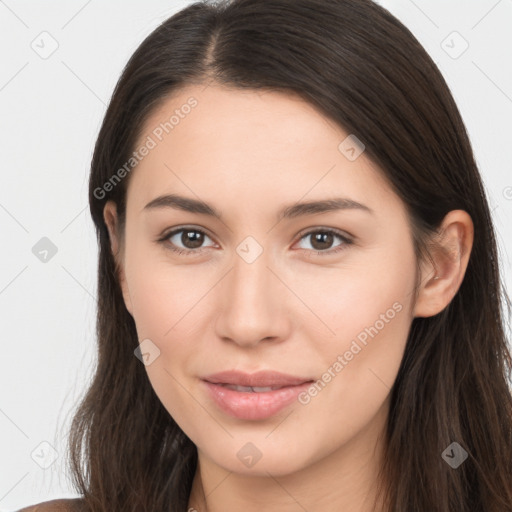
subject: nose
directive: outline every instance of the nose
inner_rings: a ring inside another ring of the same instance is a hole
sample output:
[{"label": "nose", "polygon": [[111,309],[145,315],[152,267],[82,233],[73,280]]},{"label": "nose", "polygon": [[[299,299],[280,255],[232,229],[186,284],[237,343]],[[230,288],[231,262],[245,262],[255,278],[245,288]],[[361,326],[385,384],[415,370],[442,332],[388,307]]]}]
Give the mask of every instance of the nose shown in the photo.
[{"label": "nose", "polygon": [[283,340],[289,336],[292,315],[287,310],[291,293],[279,278],[276,271],[271,268],[271,263],[264,252],[250,264],[236,254],[233,266],[220,284],[217,291],[219,295],[216,328],[216,333],[220,338],[246,348],[258,346],[262,341],[278,342]]}]

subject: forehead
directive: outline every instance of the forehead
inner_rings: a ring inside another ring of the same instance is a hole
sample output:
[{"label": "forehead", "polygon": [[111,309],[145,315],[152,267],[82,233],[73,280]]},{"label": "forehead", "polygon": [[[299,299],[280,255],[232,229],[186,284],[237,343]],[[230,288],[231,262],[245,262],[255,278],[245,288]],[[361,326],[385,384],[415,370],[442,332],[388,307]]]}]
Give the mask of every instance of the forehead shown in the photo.
[{"label": "forehead", "polygon": [[398,200],[379,172],[363,152],[356,160],[349,159],[344,152],[350,134],[324,115],[311,104],[292,93],[227,88],[222,86],[189,85],[168,97],[148,117],[141,132],[137,147],[150,140],[152,148],[134,169],[129,191],[139,210],[149,201],[164,192],[177,191],[199,196],[221,196],[221,201],[238,201],[245,205],[259,195],[265,195],[269,203],[277,201],[288,203],[295,201],[343,195],[357,201],[364,198],[378,208],[378,204]]},{"label": "forehead", "polygon": [[[264,149],[274,150],[276,145],[282,142],[303,146],[305,150],[322,142],[320,146],[324,151],[337,142],[343,131],[323,115],[313,106],[294,93],[234,88],[215,85],[190,85],[174,92],[155,109],[145,122],[141,138],[152,133],[159,143],[163,141],[176,146],[183,143],[200,141],[210,153],[216,148],[223,149],[227,146],[232,153],[237,147],[244,151],[252,149],[261,157]],[[284,153],[286,148],[282,147],[280,152],[273,152],[276,157]],[[326,134],[331,134],[326,141]]]}]

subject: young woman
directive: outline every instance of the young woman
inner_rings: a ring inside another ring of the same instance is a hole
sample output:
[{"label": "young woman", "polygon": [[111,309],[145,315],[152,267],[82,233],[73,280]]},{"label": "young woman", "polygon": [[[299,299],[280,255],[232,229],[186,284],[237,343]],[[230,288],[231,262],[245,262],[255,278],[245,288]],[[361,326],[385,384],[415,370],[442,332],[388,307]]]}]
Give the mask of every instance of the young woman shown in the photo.
[{"label": "young woman", "polygon": [[202,511],[500,512],[512,510],[512,404],[509,383],[511,360],[504,331],[503,300],[495,237],[486,195],[460,114],[440,72],[410,31],[380,6],[368,0],[235,0],[194,3],[162,24],[141,44],[121,74],[98,137],[90,175],[90,208],[99,238],[98,364],[94,380],[74,418],[70,439],[70,459],[79,499],[48,502],[30,510],[82,510],[90,512]]}]

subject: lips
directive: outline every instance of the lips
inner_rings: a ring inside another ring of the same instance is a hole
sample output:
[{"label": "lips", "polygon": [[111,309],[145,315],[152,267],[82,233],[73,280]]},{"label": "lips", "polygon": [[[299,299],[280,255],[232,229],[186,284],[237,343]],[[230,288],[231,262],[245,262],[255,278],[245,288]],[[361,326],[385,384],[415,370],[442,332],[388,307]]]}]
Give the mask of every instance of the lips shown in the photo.
[{"label": "lips", "polygon": [[235,370],[229,370],[210,375],[202,379],[213,384],[217,384],[237,391],[254,392],[261,392],[270,391],[287,387],[300,385],[314,380],[309,377],[302,377],[294,376],[274,371],[266,370],[250,374]]},{"label": "lips", "polygon": [[203,378],[204,388],[209,397],[218,408],[225,413],[240,420],[264,420],[269,418],[295,403],[298,395],[309,387],[313,379],[306,377],[300,377],[267,370],[250,374],[235,370],[231,370],[213,374]]}]

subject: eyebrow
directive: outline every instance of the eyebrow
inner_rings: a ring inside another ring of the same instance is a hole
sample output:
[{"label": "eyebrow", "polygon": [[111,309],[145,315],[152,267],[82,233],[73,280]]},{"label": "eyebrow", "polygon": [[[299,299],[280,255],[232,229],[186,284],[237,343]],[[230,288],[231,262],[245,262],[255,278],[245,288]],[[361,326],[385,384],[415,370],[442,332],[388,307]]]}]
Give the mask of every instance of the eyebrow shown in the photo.
[{"label": "eyebrow", "polygon": [[[278,220],[295,218],[300,216],[311,215],[332,211],[345,210],[359,210],[374,214],[373,210],[367,206],[351,199],[345,198],[328,199],[298,203],[284,207],[278,214]],[[191,213],[202,214],[214,217],[222,221],[222,214],[211,205],[203,201],[185,197],[175,194],[167,194],[158,197],[149,202],[142,211],[148,211],[163,208],[170,208],[177,209]]]}]

